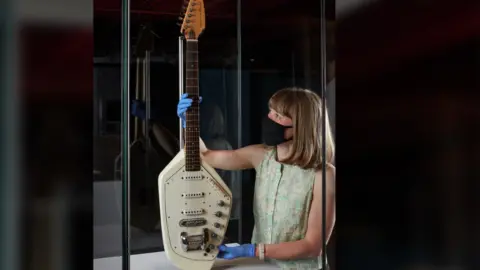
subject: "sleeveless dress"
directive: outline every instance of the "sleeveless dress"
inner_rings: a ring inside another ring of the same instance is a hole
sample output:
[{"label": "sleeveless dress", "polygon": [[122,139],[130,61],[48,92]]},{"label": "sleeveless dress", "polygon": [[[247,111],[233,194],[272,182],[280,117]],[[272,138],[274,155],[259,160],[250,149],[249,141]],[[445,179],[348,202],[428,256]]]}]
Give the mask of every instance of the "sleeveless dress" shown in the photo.
[{"label": "sleeveless dress", "polygon": [[[276,159],[276,149],[268,151],[260,165],[256,168],[256,178],[253,207],[255,223],[251,242],[256,244],[260,243],[271,244],[296,241],[304,238],[307,230],[308,216],[313,195],[313,188],[315,180],[315,170],[306,170],[296,166],[279,163]],[[285,270],[316,270],[321,269],[322,265],[321,256],[315,258],[291,260],[282,260],[266,259],[267,262],[273,263]]]}]

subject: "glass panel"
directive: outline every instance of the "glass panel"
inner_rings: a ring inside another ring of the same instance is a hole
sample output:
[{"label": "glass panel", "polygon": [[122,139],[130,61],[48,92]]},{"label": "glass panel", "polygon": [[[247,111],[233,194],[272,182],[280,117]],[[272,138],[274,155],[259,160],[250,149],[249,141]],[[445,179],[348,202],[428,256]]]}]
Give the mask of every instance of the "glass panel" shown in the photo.
[{"label": "glass panel", "polygon": [[[131,89],[130,96],[133,103],[130,130],[131,137],[130,156],[131,182],[130,186],[131,232],[131,254],[159,251],[163,250],[158,197],[158,175],[179,151],[179,121],[175,111],[179,98],[179,71],[178,38],[180,34],[180,27],[175,23],[182,10],[177,0],[149,2],[145,1],[131,2],[131,48],[132,63],[130,67],[131,81]],[[206,29],[199,39],[200,94],[203,98],[200,111],[201,135],[208,147],[214,149],[230,149],[238,147],[241,139],[237,131],[239,126],[237,75],[236,5],[234,1],[215,3],[205,1],[205,8],[208,15],[206,21]],[[238,242],[239,207],[241,203],[241,194],[239,183],[240,173],[220,171],[218,172],[233,192],[235,207],[227,235],[229,241]]]},{"label": "glass panel", "polygon": [[[226,1],[216,5],[207,3],[208,13],[216,16],[209,16],[209,25],[200,41],[200,69],[200,87],[204,102],[201,113],[201,136],[206,144],[207,148],[217,150],[236,149],[242,146],[241,127],[241,116],[238,109],[241,103],[239,96],[240,90],[238,80],[240,73],[238,69],[237,10],[237,1]],[[226,237],[226,242],[238,242],[241,219],[240,211],[242,203],[241,182],[241,171],[225,171],[217,170],[222,178],[231,189],[233,196],[233,207],[229,226]]]},{"label": "glass panel", "polygon": [[[336,103],[335,99],[336,95],[336,86],[335,65],[336,61],[335,52],[335,19],[329,16],[326,23],[326,34],[327,66],[327,90],[326,88],[327,96],[326,95],[327,102],[327,106],[330,123],[334,135],[335,137],[336,117],[335,108]],[[328,6],[329,1],[327,1],[327,10],[334,9],[332,5]]]},{"label": "glass panel", "polygon": [[121,14],[120,5],[110,9],[105,6],[105,1],[95,2],[94,23],[94,110],[93,128],[94,156],[94,181],[93,185],[94,207],[94,258],[122,256],[122,186],[120,170],[121,138],[120,132],[122,111],[121,110],[121,65],[120,61],[121,41]]},{"label": "glass panel", "polygon": [[[19,106],[18,101],[19,96],[16,88],[18,81],[18,65],[12,65],[12,63],[18,63],[16,58],[18,51],[14,50],[16,43],[17,22],[15,20],[14,5],[14,1],[1,1],[0,6],[0,46],[0,95],[1,103],[0,124],[2,131],[0,138],[0,144],[2,148],[0,171],[2,181],[0,194],[0,198],[2,199],[0,212],[2,223],[2,228],[0,235],[2,241],[0,249],[4,251],[0,256],[0,269],[16,269],[19,265],[19,250],[21,240],[25,243],[32,244],[27,242],[29,240],[23,234],[21,239],[19,231],[25,231],[26,226],[21,226],[18,221],[21,211],[19,206],[26,202],[20,200],[19,191],[20,184],[18,180],[18,154],[25,144],[19,143],[18,128],[15,124],[20,122],[18,115]],[[32,249],[46,243],[43,241],[35,245],[29,245]],[[19,150],[19,145],[23,146]],[[29,261],[33,261],[30,256]]]},{"label": "glass panel", "polygon": [[[321,82],[320,69],[321,65],[320,44],[320,1],[291,1],[283,0],[274,2],[268,1],[242,1],[241,25],[242,53],[242,104],[241,108],[243,143],[248,144],[261,143],[261,136],[262,132],[261,120],[268,112],[268,101],[273,93],[283,88],[293,86],[308,88],[320,94],[321,90]],[[326,11],[330,27],[327,43],[327,48],[331,70],[328,74],[329,89],[327,99],[328,108],[331,114],[330,119],[334,123],[334,93],[333,24],[335,12],[334,1],[328,0]],[[243,208],[242,215],[247,218],[252,216],[252,201],[254,181],[254,172],[246,172],[242,180],[243,190]],[[252,236],[253,220],[245,218],[242,224],[243,242],[249,242]]]},{"label": "glass panel", "polygon": [[[267,113],[267,100],[272,93],[283,87],[294,85],[320,91],[319,22],[319,3],[298,1],[294,3],[282,1],[274,6],[261,2],[242,3],[242,18],[237,17],[240,11],[237,7],[240,2],[226,1],[205,4],[207,15],[207,27],[199,40],[200,60],[200,93],[203,97],[201,108],[201,135],[208,147],[215,149],[232,149],[261,141],[260,116]],[[179,150],[179,123],[175,112],[178,99],[179,77],[178,40],[179,28],[174,22],[180,10],[175,0],[157,2],[132,2],[131,17],[131,50],[132,62],[130,66],[131,84],[130,98],[135,103],[129,132],[131,136],[130,155],[131,179],[130,193],[131,223],[131,246],[133,254],[154,251],[163,250],[158,205],[158,175]],[[249,242],[253,226],[251,218],[242,221],[242,217],[251,217],[253,212],[251,203],[253,175],[253,170],[244,172],[219,172],[233,192],[235,207],[227,235],[229,242]],[[242,19],[241,32],[237,22]]]}]

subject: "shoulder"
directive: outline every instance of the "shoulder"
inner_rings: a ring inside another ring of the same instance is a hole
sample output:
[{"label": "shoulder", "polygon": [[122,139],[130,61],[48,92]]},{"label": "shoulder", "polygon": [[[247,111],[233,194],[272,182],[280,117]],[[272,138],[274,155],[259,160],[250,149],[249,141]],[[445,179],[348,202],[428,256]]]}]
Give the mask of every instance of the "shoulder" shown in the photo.
[{"label": "shoulder", "polygon": [[260,165],[265,156],[269,151],[270,150],[269,148],[262,144],[257,144],[253,145],[250,145],[239,149],[236,151],[251,162],[253,167],[255,168]]},{"label": "shoulder", "polygon": [[[328,193],[332,192],[333,193],[335,189],[335,173],[336,169],[333,165],[329,164],[328,163],[325,169],[327,192]],[[315,177],[314,192],[321,192],[322,188],[323,178],[323,170],[316,170],[315,173]]]},{"label": "shoulder", "polygon": [[254,168],[258,167],[262,162],[264,159],[266,154],[272,150],[271,148],[266,146],[262,144],[257,144],[255,145],[251,145],[252,149],[252,154],[251,161],[253,165]]},{"label": "shoulder", "polygon": [[[329,177],[335,177],[335,175],[336,169],[334,165],[330,163],[326,163],[326,167],[324,168],[326,172],[328,178]],[[315,170],[315,175],[316,179],[320,178],[320,180],[321,180],[323,173],[323,168],[320,168]]]}]

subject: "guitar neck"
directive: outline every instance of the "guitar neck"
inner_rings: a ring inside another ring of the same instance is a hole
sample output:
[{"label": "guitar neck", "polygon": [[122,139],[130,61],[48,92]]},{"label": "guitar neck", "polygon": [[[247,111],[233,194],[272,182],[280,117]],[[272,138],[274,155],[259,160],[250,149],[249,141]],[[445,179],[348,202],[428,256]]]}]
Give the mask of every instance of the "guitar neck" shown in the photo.
[{"label": "guitar neck", "polygon": [[193,101],[191,107],[187,110],[186,115],[185,142],[186,164],[186,171],[199,171],[201,163],[200,158],[199,140],[200,132],[199,105],[199,78],[198,55],[198,44],[197,40],[187,40],[186,49],[186,76],[185,91]]}]

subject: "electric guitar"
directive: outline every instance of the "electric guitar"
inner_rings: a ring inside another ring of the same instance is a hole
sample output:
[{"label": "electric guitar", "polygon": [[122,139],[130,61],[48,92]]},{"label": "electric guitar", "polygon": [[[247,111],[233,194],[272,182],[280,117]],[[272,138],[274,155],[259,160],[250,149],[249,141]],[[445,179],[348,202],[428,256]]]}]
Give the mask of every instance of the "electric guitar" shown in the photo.
[{"label": "electric guitar", "polygon": [[218,246],[222,243],[228,224],[232,207],[232,193],[215,170],[202,159],[199,149],[200,124],[199,117],[199,90],[198,37],[205,27],[205,20],[204,5],[202,0],[189,0],[181,28],[181,32],[186,40],[186,54],[185,91],[193,101],[191,107],[186,111],[185,146],[164,169],[159,176],[158,182],[162,233],[164,248],[167,257],[173,265],[183,270],[211,270],[218,253]]}]

